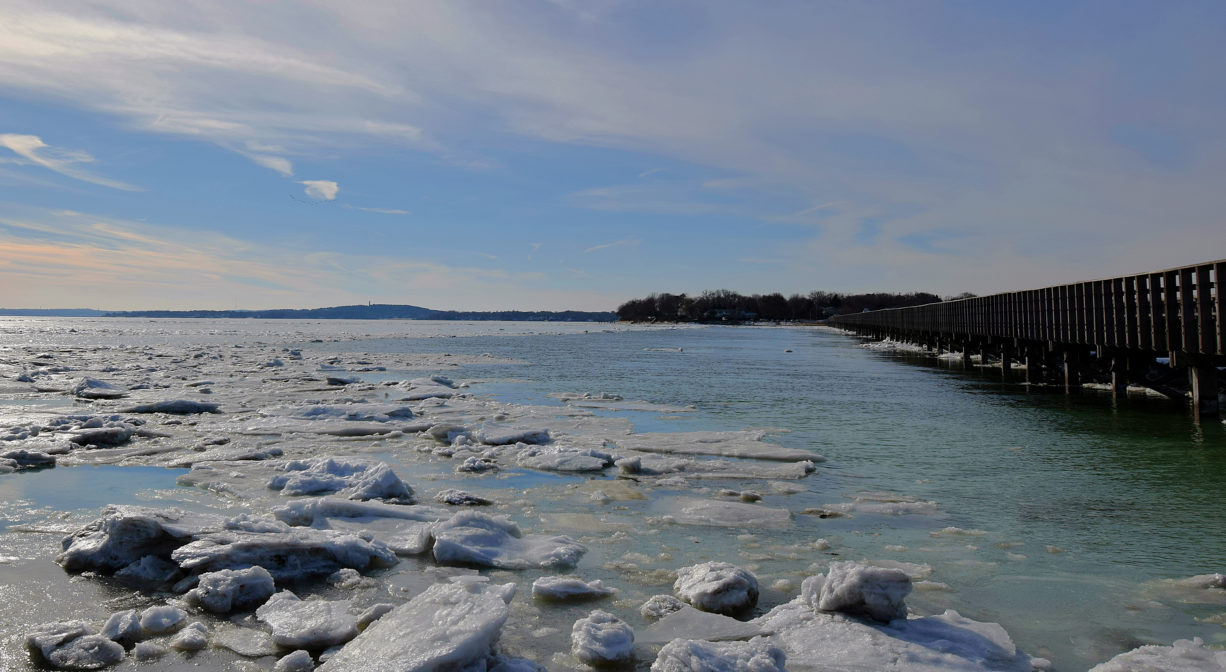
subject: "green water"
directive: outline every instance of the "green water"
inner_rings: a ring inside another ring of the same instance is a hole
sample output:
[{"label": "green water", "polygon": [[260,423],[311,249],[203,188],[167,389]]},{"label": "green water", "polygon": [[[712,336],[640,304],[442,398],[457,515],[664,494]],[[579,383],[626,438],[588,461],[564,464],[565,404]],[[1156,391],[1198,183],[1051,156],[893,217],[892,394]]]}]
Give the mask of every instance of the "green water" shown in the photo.
[{"label": "green water", "polygon": [[[519,403],[550,404],[549,393],[606,392],[663,404],[696,406],[697,412],[662,417],[651,413],[625,413],[640,431],[777,428],[771,440],[827,456],[818,473],[802,482],[806,492],[767,500],[796,510],[839,503],[866,492],[936,502],[936,513],[921,515],[856,514],[817,522],[816,533],[834,540],[842,558],[930,564],[932,581],[947,584],[951,590],[917,591],[908,603],[920,612],[954,608],[972,618],[1001,622],[1027,652],[1052,658],[1060,670],[1081,670],[1135,645],[1199,636],[1212,644],[1226,644],[1226,629],[1196,620],[1226,611],[1226,605],[1170,589],[1161,581],[1226,570],[1226,531],[1220,523],[1220,496],[1226,489],[1226,431],[1220,422],[1196,424],[1184,406],[1160,400],[1132,399],[1118,403],[1091,391],[1067,397],[1059,388],[1026,386],[1021,378],[921,357],[886,354],[859,348],[860,340],[823,330],[771,328],[716,328],[582,335],[463,338],[447,342],[448,352],[495,355],[525,361],[526,365],[466,367],[456,376],[484,380],[472,390]],[[335,346],[392,352],[438,351],[428,339],[384,339]],[[971,535],[932,535],[949,526],[977,532]],[[817,554],[796,564],[825,561]]]}]

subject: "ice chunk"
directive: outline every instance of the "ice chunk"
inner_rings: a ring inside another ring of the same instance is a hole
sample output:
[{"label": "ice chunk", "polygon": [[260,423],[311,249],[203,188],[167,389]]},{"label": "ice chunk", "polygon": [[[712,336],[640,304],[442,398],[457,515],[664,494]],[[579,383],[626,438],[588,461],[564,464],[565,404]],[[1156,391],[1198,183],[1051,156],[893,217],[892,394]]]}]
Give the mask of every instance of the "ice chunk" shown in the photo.
[{"label": "ice chunk", "polygon": [[433,529],[434,544],[433,553],[436,563],[447,565],[471,565],[509,569],[542,568],[569,568],[575,566],[587,548],[567,536],[522,535],[518,527],[507,519],[464,510],[449,520],[437,524]]},{"label": "ice chunk", "polygon": [[61,646],[56,648],[45,654],[45,659],[54,667],[75,670],[90,670],[101,669],[119,662],[124,658],[125,652],[121,645],[101,635],[86,635],[74,639]]},{"label": "ice chunk", "polygon": [[581,661],[593,666],[603,666],[629,663],[634,657],[634,633],[628,624],[607,611],[596,610],[586,617],[575,622],[571,631],[572,653]]},{"label": "ice chunk", "polygon": [[140,560],[128,565],[116,572],[115,576],[127,579],[134,582],[158,585],[176,580],[181,574],[179,567],[169,561],[154,555],[145,555]]},{"label": "ice chunk", "polygon": [[284,474],[274,476],[268,483],[269,488],[280,491],[285,495],[335,494],[341,497],[358,500],[377,499],[388,499],[409,502],[412,497],[412,489],[397,477],[386,463],[358,458],[325,457],[291,461],[283,465]]},{"label": "ice chunk", "polygon": [[277,654],[279,649],[273,642],[270,634],[261,630],[227,625],[221,625],[214,631],[213,645],[228,649],[240,655],[254,658]]},{"label": "ice chunk", "polygon": [[116,399],[127,396],[127,391],[119,388],[112,384],[104,381],[90,378],[83,378],[73,385],[71,392],[76,396],[85,399]]},{"label": "ice chunk", "polygon": [[361,574],[352,568],[343,568],[335,572],[327,577],[327,582],[332,585],[341,588],[353,588],[361,583]]},{"label": "ice chunk", "polygon": [[1152,645],[1144,646],[1118,655],[1108,661],[1091,668],[1090,672],[1204,672],[1220,672],[1226,669],[1226,651],[1205,649],[1203,641],[1199,638],[1191,640],[1176,640],[1171,647]]},{"label": "ice chunk", "polygon": [[660,506],[670,513],[678,523],[696,525],[754,528],[769,527],[783,527],[791,524],[791,513],[787,509],[770,507],[739,502],[685,497],[662,499]]},{"label": "ice chunk", "polygon": [[378,603],[368,608],[359,614],[356,625],[359,631],[364,630],[371,624],[381,618],[395,608],[395,605],[390,603]]},{"label": "ice chunk", "polygon": [[461,473],[482,473],[488,471],[494,471],[499,469],[497,463],[491,458],[476,456],[469,456],[461,464],[456,467],[456,472]]},{"label": "ice chunk", "polygon": [[456,489],[446,489],[436,493],[434,500],[440,503],[457,506],[478,506],[491,505],[493,501],[468,492]]},{"label": "ice chunk", "polygon": [[537,579],[532,585],[532,594],[534,598],[559,601],[599,599],[611,595],[616,591],[610,588],[606,588],[599,579],[587,583],[575,577],[544,576]]},{"label": "ice chunk", "polygon": [[867,617],[884,622],[907,617],[904,599],[912,590],[911,579],[902,570],[868,566],[852,562],[835,562],[830,564],[816,606],[820,611],[836,611]]},{"label": "ice chunk", "polygon": [[187,615],[184,610],[172,606],[165,605],[149,607],[140,614],[140,625],[148,633],[155,635],[163,634],[175,631],[185,623]]},{"label": "ice chunk", "polygon": [[687,606],[684,602],[672,595],[664,595],[663,594],[653,596],[646,601],[641,606],[639,610],[641,615],[645,618],[650,619],[660,619],[672,613],[679,611]]},{"label": "ice chunk", "polygon": [[144,638],[146,634],[134,609],[129,609],[124,611],[113,613],[102,627],[100,634],[115,642],[131,644]]},{"label": "ice chunk", "polygon": [[199,536],[196,540],[173,551],[171,558],[188,571],[201,572],[245,568],[257,565],[266,568],[275,579],[298,579],[311,576],[325,576],[343,567],[362,570],[393,565],[398,561],[395,555],[384,543],[364,539],[354,534],[325,530],[293,528],[283,532],[251,532],[239,530],[227,530]]},{"label": "ice chunk", "polygon": [[181,399],[167,400],[144,403],[126,408],[120,411],[126,413],[160,413],[181,415],[211,413],[212,414],[220,413],[219,404],[215,403]]},{"label": "ice chunk", "polygon": [[132,651],[133,658],[138,661],[146,662],[158,659],[167,653],[167,649],[161,645],[151,642],[142,642],[135,645]]},{"label": "ice chunk", "polygon": [[474,438],[485,445],[501,445],[521,443],[526,444],[542,444],[547,443],[551,440],[549,430],[538,427],[509,426],[497,424],[489,424],[475,431]]},{"label": "ice chunk", "polygon": [[642,642],[655,644],[668,642],[679,638],[709,641],[742,640],[748,639],[767,633],[760,625],[750,622],[744,622],[725,615],[700,611],[688,605],[682,604],[675,612],[667,614],[641,634],[640,638]]},{"label": "ice chunk", "polygon": [[757,639],[747,642],[734,642],[716,643],[698,640],[675,639],[662,648],[651,668],[651,672],[785,672],[786,652],[764,639]]},{"label": "ice chunk", "polygon": [[212,613],[225,614],[237,609],[244,609],[254,607],[273,595],[275,591],[273,576],[264,567],[255,566],[244,569],[236,570],[227,569],[201,574],[197,587],[188,592],[185,597],[189,604],[197,605]]},{"label": "ice chunk", "polygon": [[223,517],[191,513],[176,509],[158,509],[130,506],[107,506],[102,516],[63,540],[63,551],[55,560],[67,570],[94,569],[108,571],[119,570],[149,555],[167,559],[173,550],[189,542],[193,536],[222,527]]},{"label": "ice chunk", "polygon": [[394,609],[374,623],[318,668],[322,672],[345,672],[371,668],[376,660],[379,668],[404,672],[421,672],[451,670],[483,669],[509,613],[508,604],[516,591],[513,583],[495,587],[481,579],[434,585],[408,602]]},{"label": "ice chunk", "polygon": [[420,505],[415,506],[393,505],[377,501],[355,501],[331,497],[323,497],[314,499],[295,501],[273,510],[274,517],[290,525],[309,526],[321,519],[330,518],[349,518],[360,519],[383,518],[396,518],[424,522],[435,522],[449,517],[450,513],[444,510]]},{"label": "ice chunk", "polygon": [[89,428],[83,430],[70,437],[71,442],[81,446],[108,447],[121,445],[130,441],[135,432],[135,427],[121,423],[116,426]]},{"label": "ice chunk", "polygon": [[170,641],[169,646],[174,649],[181,651],[198,651],[204,649],[208,644],[208,632],[207,628],[203,623],[197,622],[193,622],[185,627]]},{"label": "ice chunk", "polygon": [[759,593],[756,577],[748,571],[725,562],[712,561],[695,565],[678,570],[678,577],[674,584],[674,591],[684,600],[700,610],[725,614],[738,613],[756,605]]},{"label": "ice chunk", "polygon": [[270,415],[282,415],[309,420],[341,420],[353,422],[386,422],[412,419],[414,415],[410,407],[405,405],[393,404],[353,403],[354,404],[332,405],[323,404],[310,406],[304,408],[270,409],[261,412]]},{"label": "ice chunk", "polygon": [[533,446],[522,444],[500,447],[494,451],[496,455],[511,454],[519,465],[534,469],[567,472],[576,472],[599,471],[613,464],[615,460],[609,453],[589,448],[580,448],[565,446]]},{"label": "ice chunk", "polygon": [[321,649],[346,642],[357,636],[357,617],[349,613],[351,603],[347,600],[334,601],[318,600],[301,600],[291,591],[283,591],[273,595],[267,602],[256,610],[256,617],[271,627],[273,640],[277,645],[290,648]]},{"label": "ice chunk", "polygon": [[309,672],[314,669],[314,661],[306,650],[299,649],[279,659],[274,665],[273,672]]},{"label": "ice chunk", "polygon": [[689,455],[704,455],[786,461],[824,461],[823,457],[810,451],[788,448],[762,441],[767,433],[763,431],[722,432],[718,431],[696,431],[692,432],[634,434],[618,438],[616,442],[619,448],[643,452]]},{"label": "ice chunk", "polygon": [[54,467],[56,464],[56,458],[52,455],[41,451],[20,449],[0,452],[0,460],[10,460],[14,463],[15,469],[34,469],[46,467]]},{"label": "ice chunk", "polygon": [[880,670],[886,672],[945,670],[956,672],[1032,672],[1034,666],[1031,657],[1017,651],[1007,634],[999,625],[971,621],[950,610],[939,616],[893,620],[888,625],[827,612],[816,612],[800,597],[752,622],[772,632],[771,641],[782,647],[792,661],[821,661],[825,668],[843,670]]}]

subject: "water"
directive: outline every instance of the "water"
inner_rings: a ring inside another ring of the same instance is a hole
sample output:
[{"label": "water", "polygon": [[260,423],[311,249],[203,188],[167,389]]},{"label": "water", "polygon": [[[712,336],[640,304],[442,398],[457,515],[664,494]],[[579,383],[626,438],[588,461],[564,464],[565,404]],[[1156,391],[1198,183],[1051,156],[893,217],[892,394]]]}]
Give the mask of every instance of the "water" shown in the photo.
[{"label": "water", "polygon": [[[933,565],[933,580],[950,585],[954,591],[918,592],[908,603],[934,612],[949,606],[970,617],[1001,622],[1027,651],[1055,659],[1058,669],[1084,669],[1137,643],[1200,636],[1212,643],[1226,644],[1223,628],[1194,620],[1223,611],[1222,605],[1187,605],[1165,595],[1157,582],[1220,571],[1226,566],[1226,530],[1219,524],[1220,494],[1226,490],[1226,434],[1221,423],[1196,424],[1184,407],[1159,400],[1133,399],[1118,404],[1093,391],[1069,396],[1054,387],[1029,386],[994,369],[967,368],[929,358],[860,349],[858,339],[823,330],[783,328],[711,328],[522,338],[492,335],[450,340],[448,352],[505,356],[527,364],[464,368],[461,376],[485,381],[472,389],[515,403],[552,404],[550,393],[606,392],[662,404],[696,406],[696,412],[672,415],[627,413],[639,431],[772,428],[772,441],[822,454],[829,459],[787,506],[833,504],[860,493],[880,491],[938,503],[936,515],[866,515],[822,521],[819,532],[837,539],[846,557]],[[438,345],[422,339],[376,339],[327,347],[390,352],[428,352]],[[947,537],[931,534],[950,526],[984,533]]]},{"label": "water", "polygon": [[[909,564],[929,580],[907,600],[912,610],[933,614],[950,607],[973,619],[1000,622],[1026,652],[1051,658],[1057,670],[1082,670],[1139,644],[1199,636],[1211,644],[1226,645],[1226,629],[1198,620],[1226,612],[1226,605],[1163,582],[1226,568],[1226,534],[1218,520],[1219,494],[1226,490],[1226,430],[1221,423],[1196,424],[1183,407],[1156,400],[1113,401],[1094,392],[1067,396],[1055,388],[1031,387],[1001,372],[863,349],[854,337],[809,328],[631,328],[590,325],[216,321],[43,320],[41,325],[0,324],[0,334],[20,334],[19,343],[49,348],[90,345],[174,348],[193,343],[264,344],[337,353],[451,354],[466,362],[488,352],[504,363],[468,365],[440,372],[473,383],[470,391],[516,404],[561,405],[551,394],[592,392],[692,409],[684,412],[599,411],[630,420],[638,431],[767,429],[771,441],[827,457],[793,494],[779,483],[712,481],[705,492],[657,489],[650,500],[598,505],[564,493],[614,487],[617,482],[508,469],[498,478],[476,479],[451,474],[451,465],[423,466],[417,453],[373,452],[407,478],[484,493],[511,490],[522,493],[520,522],[533,531],[590,525],[592,550],[582,563],[586,576],[621,588],[626,601],[668,589],[652,571],[712,558],[753,565],[762,577],[798,581],[836,558]],[[62,468],[0,477],[0,498],[20,515],[2,516],[11,531],[0,536],[0,553],[24,558],[14,565],[48,586],[60,584],[52,557],[53,537],[40,552],[25,550],[11,530],[56,511],[67,511],[63,528],[72,529],[103,504],[204,497],[191,488],[174,488],[175,470],[143,467]],[[759,490],[765,504],[797,511],[790,526],[746,536],[738,530],[683,528],[676,537],[649,536],[648,517],[666,514],[676,497],[710,496],[721,487]],[[898,500],[925,512],[898,516],[853,509],[851,517],[820,517],[799,511],[842,508],[857,499]],[[533,624],[517,614],[502,639],[510,646],[567,647],[565,634],[533,641]],[[634,578],[622,569],[627,552],[653,557]],[[422,370],[362,373],[369,380],[417,378]],[[764,590],[765,609],[795,595],[782,588]],[[531,581],[535,574],[503,572],[497,580]],[[827,539],[832,550],[820,551],[811,543]],[[0,588],[7,567],[0,561]]]}]

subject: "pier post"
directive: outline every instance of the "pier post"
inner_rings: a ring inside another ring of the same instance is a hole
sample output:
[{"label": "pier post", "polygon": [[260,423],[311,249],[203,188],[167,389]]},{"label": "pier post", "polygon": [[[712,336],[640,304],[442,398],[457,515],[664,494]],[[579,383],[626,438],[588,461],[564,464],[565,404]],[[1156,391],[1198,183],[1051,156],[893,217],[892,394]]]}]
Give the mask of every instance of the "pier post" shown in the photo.
[{"label": "pier post", "polygon": [[1081,384],[1080,373],[1080,355],[1075,351],[1066,349],[1063,353],[1063,365],[1064,381],[1066,393],[1071,393],[1073,389],[1079,388]]},{"label": "pier post", "polygon": [[972,349],[969,344],[963,343],[961,350],[961,361],[964,367],[969,368],[972,364]]},{"label": "pier post", "polygon": [[1118,400],[1126,398],[1128,382],[1128,361],[1126,357],[1115,355],[1111,358],[1110,374],[1111,372],[1111,389],[1113,398]]},{"label": "pier post", "polygon": [[1189,368],[1190,383],[1194,413],[1198,420],[1214,418],[1219,417],[1220,409],[1218,395],[1218,373],[1216,368],[1210,364],[1197,363]]},{"label": "pier post", "polygon": [[1027,383],[1036,384],[1042,382],[1043,376],[1044,357],[1039,347],[1031,345],[1026,348],[1025,360],[1026,366],[1026,379]]},{"label": "pier post", "polygon": [[1001,370],[1004,374],[1008,374],[1012,367],[1013,351],[1008,345],[1002,345],[1000,349],[1000,366]]}]

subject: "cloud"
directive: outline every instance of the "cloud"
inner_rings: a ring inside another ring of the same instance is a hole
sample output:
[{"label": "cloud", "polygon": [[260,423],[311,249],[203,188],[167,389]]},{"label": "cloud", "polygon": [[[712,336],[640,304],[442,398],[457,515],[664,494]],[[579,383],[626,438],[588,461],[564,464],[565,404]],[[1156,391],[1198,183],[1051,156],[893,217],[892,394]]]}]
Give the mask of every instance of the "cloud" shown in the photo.
[{"label": "cloud", "polygon": [[339,191],[339,186],[336,181],[322,180],[304,180],[299,183],[306,186],[305,192],[307,196],[317,200],[323,200],[330,201],[335,200]]},{"label": "cloud", "polygon": [[584,253],[589,253],[600,250],[624,246],[636,246],[640,245],[642,241],[638,239],[625,239],[617,241],[593,246],[584,250]]},{"label": "cloud", "polygon": [[264,154],[246,154],[246,156],[259,165],[275,171],[285,177],[292,177],[294,173],[292,164],[289,160],[282,157]]},{"label": "cloud", "polygon": [[39,136],[7,133],[0,135],[0,146],[9,149],[27,161],[71,178],[111,188],[129,191],[140,191],[141,188],[122,182],[94,175],[76,168],[74,164],[94,162],[94,158],[87,152],[55,149],[46,144]]},{"label": "cloud", "polygon": [[355,206],[352,208],[362,211],[387,215],[391,215],[406,216],[411,214],[411,212],[403,209],[385,208],[367,207]]}]

